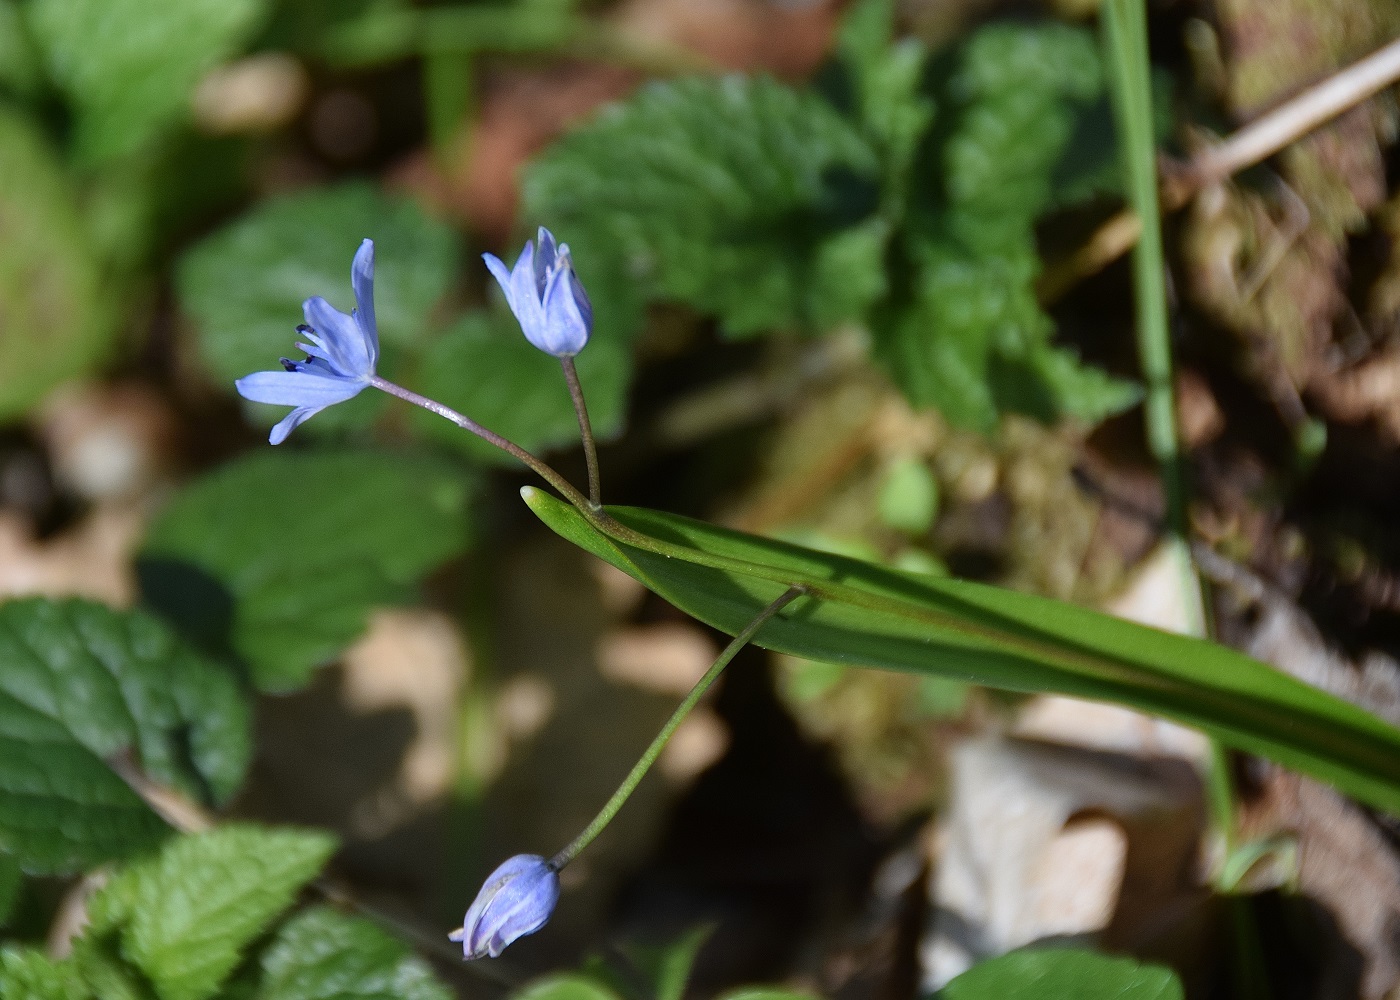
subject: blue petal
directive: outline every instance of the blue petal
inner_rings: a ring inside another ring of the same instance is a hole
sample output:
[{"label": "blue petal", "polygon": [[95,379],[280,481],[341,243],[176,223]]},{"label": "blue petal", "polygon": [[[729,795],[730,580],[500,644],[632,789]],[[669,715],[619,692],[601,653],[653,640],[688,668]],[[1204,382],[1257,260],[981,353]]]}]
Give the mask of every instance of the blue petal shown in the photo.
[{"label": "blue petal", "polygon": [[373,240],[365,239],[356,253],[352,265],[352,284],[357,304],[354,313],[368,356],[368,367],[372,371],[377,364],[379,349],[374,303],[374,278],[375,254]]},{"label": "blue petal", "polygon": [[579,353],[587,344],[589,332],[572,290],[571,271],[565,267],[556,270],[550,280],[543,307],[545,321],[541,333],[543,343],[532,341],[543,350],[557,357],[570,357]]},{"label": "blue petal", "polygon": [[513,313],[517,313],[514,297],[512,275],[504,262],[494,255],[489,253],[482,253],[483,260],[501,288]]},{"label": "blue petal", "polygon": [[465,957],[471,959],[487,956],[497,957],[505,947],[518,938],[537,931],[547,922],[557,903],[559,895],[558,874],[543,857],[535,855],[518,855],[505,862],[490,875],[465,915],[462,928],[450,936],[451,940],[462,942]]},{"label": "blue petal", "polygon": [[528,339],[531,338],[531,331],[538,331],[543,321],[541,305],[542,296],[536,286],[533,269],[534,251],[532,243],[527,241],[511,273],[512,290],[511,295],[511,307]]},{"label": "blue petal", "polygon": [[243,397],[255,402],[302,407],[323,407],[349,399],[358,394],[368,384],[362,380],[306,371],[265,371],[251,374],[235,382],[236,389]]},{"label": "blue petal", "polygon": [[269,443],[275,446],[283,442],[295,428],[326,407],[300,407],[292,411],[272,428],[269,434]]},{"label": "blue petal", "polygon": [[549,276],[555,264],[557,253],[556,241],[548,229],[540,227],[537,234],[537,247],[533,262],[533,272],[536,291],[536,295],[543,301]]},{"label": "blue petal", "polygon": [[354,318],[336,309],[322,297],[318,296],[306,300],[303,304],[306,321],[320,336],[326,350],[327,360],[344,375],[365,377],[373,373],[367,347],[358,323]]},{"label": "blue petal", "polygon": [[586,328],[590,335],[593,323],[593,311],[591,303],[582,284],[573,269],[571,255],[568,244],[560,245],[559,252],[564,259],[569,272],[570,288]]}]

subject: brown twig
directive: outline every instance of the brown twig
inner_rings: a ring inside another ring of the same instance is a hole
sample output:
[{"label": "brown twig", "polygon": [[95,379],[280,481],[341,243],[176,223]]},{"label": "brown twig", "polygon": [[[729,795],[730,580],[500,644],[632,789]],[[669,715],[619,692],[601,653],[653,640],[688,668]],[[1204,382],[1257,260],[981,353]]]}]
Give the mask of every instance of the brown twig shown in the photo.
[{"label": "brown twig", "polygon": [[[1194,157],[1190,162],[1162,170],[1162,210],[1170,212],[1185,205],[1196,192],[1222,181],[1280,151],[1400,79],[1400,38],[1300,93]],[[1078,251],[1046,270],[1037,284],[1038,297],[1047,304],[1058,299],[1079,281],[1098,272],[1135,246],[1140,228],[1131,210],[1125,209],[1104,222]]]}]

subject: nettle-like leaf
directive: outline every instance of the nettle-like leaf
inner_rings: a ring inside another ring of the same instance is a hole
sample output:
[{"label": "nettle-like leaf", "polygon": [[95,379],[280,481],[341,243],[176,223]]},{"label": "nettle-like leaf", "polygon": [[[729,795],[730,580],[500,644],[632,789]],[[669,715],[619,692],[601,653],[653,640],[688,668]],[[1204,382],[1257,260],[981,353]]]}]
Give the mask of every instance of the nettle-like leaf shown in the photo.
[{"label": "nettle-like leaf", "polygon": [[186,488],[152,524],[138,567],[145,598],[201,647],[234,654],[248,662],[255,683],[263,690],[290,690],[305,684],[314,668],[329,661],[361,634],[372,606],[399,602],[425,573],[464,550],[468,540],[467,504],[473,479],[460,466],[421,455],[363,451],[308,452],[260,449],[225,465]]},{"label": "nettle-like leaf", "polygon": [[[559,363],[529,344],[509,315],[473,311],[427,346],[414,389],[470,416],[484,426],[532,451],[578,443],[577,420]],[[631,351],[624,342],[595,337],[575,361],[585,391],[594,433],[602,439],[619,434],[625,414],[632,367]],[[415,409],[411,417],[422,433],[482,459],[512,463],[514,459],[436,415]]]},{"label": "nettle-like leaf", "polygon": [[0,106],[0,419],[12,418],[24,412],[61,381],[79,375],[97,359],[109,341],[112,325],[105,311],[98,264],[93,256],[71,186],[67,183],[62,166],[37,130],[20,116]]},{"label": "nettle-like leaf", "polygon": [[452,1000],[454,994],[435,977],[427,963],[416,957],[404,943],[390,936],[366,920],[348,917],[328,908],[312,908],[291,919],[281,929],[261,957],[263,976],[258,1000]]},{"label": "nettle-like leaf", "polygon": [[376,242],[375,309],[380,338],[389,349],[414,344],[431,324],[433,310],[447,293],[460,267],[460,243],[449,227],[428,217],[410,200],[383,194],[369,184],[351,183],[268,200],[196,245],[180,261],[175,278],[180,307],[195,321],[199,353],[213,376],[232,386],[233,380],[254,371],[274,368],[279,355],[292,353],[296,325],[302,322],[302,301],[319,294],[347,313],[355,305],[349,279],[350,260],[364,237]]},{"label": "nettle-like leaf", "polygon": [[186,116],[194,86],[207,70],[238,52],[262,22],[270,5],[267,0],[182,0],[178,3],[149,3],[144,0],[34,0],[27,7],[30,26],[52,77],[77,108],[76,148],[79,159],[90,164],[135,152],[162,130]]},{"label": "nettle-like leaf", "polygon": [[[880,257],[865,246],[832,251],[828,245],[875,208],[878,163],[866,141],[823,100],[770,79],[733,76],[652,83],[557,143],[530,167],[523,184],[527,216],[543,221],[572,246],[581,276],[594,299],[600,324],[614,311],[635,318],[635,306],[614,306],[609,293],[678,301],[718,316],[725,332],[738,337],[778,328],[818,328],[856,315],[868,302],[849,302],[850,288],[880,289]],[[602,267],[612,273],[594,280]],[[847,297],[831,303],[832,293]]]},{"label": "nettle-like leaf", "polygon": [[938,1000],[1181,1000],[1184,994],[1180,981],[1172,971],[1160,966],[1140,964],[1130,959],[1110,957],[1087,951],[1061,948],[1029,948],[985,961],[955,978],[937,993]]},{"label": "nettle-like leaf", "polygon": [[127,753],[151,778],[210,804],[222,802],[240,785],[250,756],[249,707],[228,671],[187,650],[160,622],[140,612],[119,612],[90,601],[32,598],[0,604],[0,849],[15,856],[27,872],[64,874],[148,848],[165,836],[168,828],[105,762]]},{"label": "nettle-like leaf", "polygon": [[66,961],[54,961],[36,948],[0,948],[0,1000],[87,1000],[91,995],[73,963]]},{"label": "nettle-like leaf", "polygon": [[937,196],[916,211],[904,245],[912,277],[901,301],[880,312],[875,325],[876,353],[913,403],[937,407],[958,424],[990,431],[1003,411],[1023,412],[1048,422],[1069,415],[1092,423],[1135,403],[1137,387],[1082,366],[1071,351],[1051,345],[1053,325],[1036,300],[1033,284],[1040,268],[1033,227],[1038,216],[1056,203],[1062,185],[1058,172],[1072,150],[1080,123],[1103,103],[1103,84],[1095,39],[1084,29],[1050,24],[994,24],[975,33],[958,54],[938,107],[943,118],[930,155]]},{"label": "nettle-like leaf", "polygon": [[180,837],[168,842],[156,856],[133,864],[108,883],[90,902],[88,939],[95,942],[116,940],[121,958],[135,966],[154,985],[161,1000],[203,1000],[214,995],[237,964],[245,948],[291,905],[302,888],[318,874],[337,846],[330,835],[309,831],[230,825],[205,833]]}]

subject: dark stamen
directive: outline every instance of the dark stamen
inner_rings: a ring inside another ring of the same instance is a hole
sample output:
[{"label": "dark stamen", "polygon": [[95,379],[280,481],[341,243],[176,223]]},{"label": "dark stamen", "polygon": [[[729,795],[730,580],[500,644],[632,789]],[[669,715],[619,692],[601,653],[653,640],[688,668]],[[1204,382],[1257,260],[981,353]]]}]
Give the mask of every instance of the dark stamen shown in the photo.
[{"label": "dark stamen", "polygon": [[280,362],[286,371],[295,372],[299,370],[300,362],[293,361],[284,357],[279,359]]},{"label": "dark stamen", "polygon": [[303,334],[314,334],[316,329],[304,323],[299,325],[295,328],[297,332]]}]

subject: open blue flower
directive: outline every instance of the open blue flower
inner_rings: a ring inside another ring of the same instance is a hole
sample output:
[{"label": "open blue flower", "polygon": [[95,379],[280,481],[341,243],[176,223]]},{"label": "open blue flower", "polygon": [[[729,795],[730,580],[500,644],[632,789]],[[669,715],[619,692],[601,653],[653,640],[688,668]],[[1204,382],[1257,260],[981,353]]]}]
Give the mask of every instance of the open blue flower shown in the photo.
[{"label": "open blue flower", "polygon": [[349,316],[339,311],[318,295],[303,302],[306,323],[296,328],[310,343],[298,342],[296,346],[308,356],[303,360],[280,359],[284,370],[257,372],[236,381],[237,392],[251,401],[296,407],[270,430],[269,443],[279,445],[296,427],[327,406],[350,399],[368,385],[375,374],[379,351],[373,299],[374,244],[366,238],[356,253],[352,265],[351,277],[357,306]]},{"label": "open blue flower", "polygon": [[491,254],[483,254],[483,259],[503,290],[508,303],[528,341],[542,351],[561,358],[572,357],[583,349],[590,337],[593,317],[591,304],[573,269],[568,244],[558,244],[547,228],[538,229],[538,247],[527,241],[513,269],[508,270],[503,261]]},{"label": "open blue flower", "polygon": [[464,916],[463,926],[449,935],[450,940],[461,942],[465,958],[498,957],[509,943],[540,929],[548,921],[558,901],[560,890],[557,870],[544,857],[524,854],[512,857],[492,872]]}]

